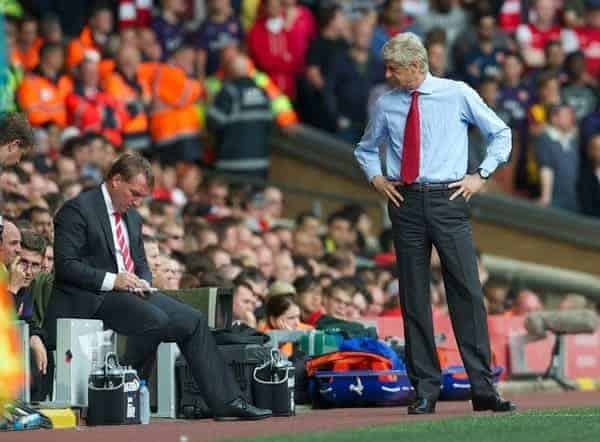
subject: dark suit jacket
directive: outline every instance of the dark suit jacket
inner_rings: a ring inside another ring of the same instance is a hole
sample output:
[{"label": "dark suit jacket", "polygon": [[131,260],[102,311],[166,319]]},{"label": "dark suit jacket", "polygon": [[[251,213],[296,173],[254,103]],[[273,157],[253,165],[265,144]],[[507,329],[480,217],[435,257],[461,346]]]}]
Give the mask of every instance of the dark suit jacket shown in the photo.
[{"label": "dark suit jacket", "polygon": [[[55,237],[54,241],[55,269],[55,279],[50,309],[55,317],[90,318],[95,314],[108,292],[100,291],[106,272],[118,273],[115,248],[108,215],[101,188],[97,187],[70,200],[60,209],[55,218]],[[130,209],[122,216],[128,232],[130,251],[134,263],[137,276],[151,283],[152,276],[146,259],[141,232],[142,218],[136,210]]]},{"label": "dark suit jacket", "polygon": [[600,182],[597,177],[594,170],[590,167],[584,167],[580,175],[578,186],[579,200],[582,212],[586,215],[596,217],[600,217]]}]

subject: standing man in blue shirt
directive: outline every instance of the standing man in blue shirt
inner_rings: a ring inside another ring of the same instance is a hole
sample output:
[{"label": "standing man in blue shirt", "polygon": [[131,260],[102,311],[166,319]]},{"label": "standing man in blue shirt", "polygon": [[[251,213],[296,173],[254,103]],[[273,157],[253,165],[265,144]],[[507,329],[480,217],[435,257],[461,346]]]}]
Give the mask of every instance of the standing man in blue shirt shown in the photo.
[{"label": "standing man in blue shirt", "polygon": [[[355,151],[355,157],[375,189],[388,199],[388,209],[392,223],[399,275],[401,304],[404,322],[408,374],[417,394],[417,401],[408,408],[408,414],[433,414],[440,391],[441,372],[435,349],[430,298],[430,258],[433,244],[440,254],[450,314],[462,358],[472,386],[472,404],[475,411],[514,411],[515,404],[500,397],[493,386],[490,364],[491,353],[481,285],[479,279],[469,217],[468,199],[481,190],[486,180],[499,165],[507,161],[511,148],[511,133],[506,124],[489,109],[475,91],[464,83],[432,76],[428,71],[427,53],[418,37],[411,33],[402,33],[389,40],[382,49],[386,78],[393,88],[379,98],[368,126]],[[468,143],[467,131],[470,124],[478,126],[488,143],[485,157],[476,174],[467,175]],[[386,150],[386,173],[382,171],[378,147],[386,142],[388,146]]]}]

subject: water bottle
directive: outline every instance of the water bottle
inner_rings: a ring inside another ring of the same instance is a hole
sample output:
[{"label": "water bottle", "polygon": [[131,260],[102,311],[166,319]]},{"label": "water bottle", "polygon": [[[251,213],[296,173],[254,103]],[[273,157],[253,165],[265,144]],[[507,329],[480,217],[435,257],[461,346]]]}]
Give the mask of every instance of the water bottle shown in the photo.
[{"label": "water bottle", "polygon": [[140,383],[139,401],[140,407],[140,420],[141,424],[148,424],[150,420],[150,398],[149,391],[146,384],[146,380],[141,380]]}]

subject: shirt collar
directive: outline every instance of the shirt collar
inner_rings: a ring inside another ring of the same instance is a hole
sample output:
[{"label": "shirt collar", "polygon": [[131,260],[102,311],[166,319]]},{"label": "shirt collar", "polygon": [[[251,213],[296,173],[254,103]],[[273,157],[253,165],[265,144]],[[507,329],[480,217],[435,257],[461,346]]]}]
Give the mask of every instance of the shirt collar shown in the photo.
[{"label": "shirt collar", "polygon": [[433,91],[435,82],[435,78],[428,72],[425,77],[424,81],[421,84],[417,89],[417,91],[421,94],[431,94]]},{"label": "shirt collar", "polygon": [[109,215],[110,216],[114,215],[115,211],[110,195],[107,189],[106,183],[101,184],[101,188],[103,196]]}]

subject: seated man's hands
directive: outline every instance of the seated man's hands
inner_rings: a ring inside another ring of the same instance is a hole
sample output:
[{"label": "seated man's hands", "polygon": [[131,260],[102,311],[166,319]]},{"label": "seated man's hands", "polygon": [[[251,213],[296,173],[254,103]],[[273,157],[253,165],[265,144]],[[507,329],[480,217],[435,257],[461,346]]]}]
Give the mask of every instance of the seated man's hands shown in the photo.
[{"label": "seated man's hands", "polygon": [[48,363],[47,352],[45,346],[39,336],[30,336],[30,345],[36,364],[37,369],[44,375],[47,373],[47,367]]},{"label": "seated man's hands", "polygon": [[133,292],[138,294],[141,296],[145,296],[145,293],[150,290],[150,286],[148,282],[140,278],[136,275],[131,273],[126,272],[122,272],[117,274],[115,281],[114,288],[116,290]]},{"label": "seated man's hands", "polygon": [[10,279],[8,288],[10,292],[15,294],[19,292],[20,289],[27,286],[26,281],[26,277],[25,273],[22,268],[19,264],[20,258],[18,255],[9,266],[9,277]]}]

